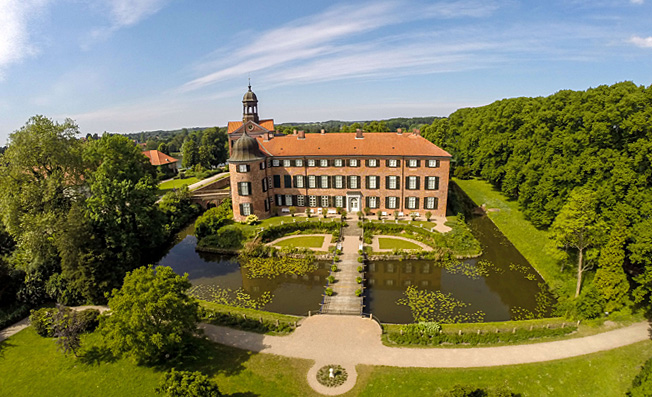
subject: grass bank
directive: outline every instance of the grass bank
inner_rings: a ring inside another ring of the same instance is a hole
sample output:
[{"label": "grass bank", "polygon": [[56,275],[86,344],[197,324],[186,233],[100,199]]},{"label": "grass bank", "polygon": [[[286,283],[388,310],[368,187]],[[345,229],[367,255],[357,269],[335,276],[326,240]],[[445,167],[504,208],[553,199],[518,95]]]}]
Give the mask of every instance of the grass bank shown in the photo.
[{"label": "grass bank", "polygon": [[196,177],[190,177],[183,179],[175,179],[164,182],[158,185],[158,189],[163,193],[165,193],[174,189],[178,189],[184,186],[190,185],[200,181],[200,179]]},{"label": "grass bank", "polygon": [[[248,331],[273,335],[283,335],[288,334],[296,328],[296,325],[303,317],[282,314],[253,309],[236,307],[200,300],[198,300],[207,313],[203,321],[216,325],[228,326],[232,328],[240,329]],[[217,314],[212,316],[208,315],[209,313]]]},{"label": "grass bank", "polygon": [[549,239],[547,231],[537,229],[527,220],[519,209],[517,201],[510,201],[500,192],[494,189],[488,182],[479,179],[461,180],[453,177],[453,182],[458,186],[479,206],[485,205],[488,211],[487,215],[501,232],[507,237],[518,250],[553,289],[565,288],[568,284],[572,286],[573,280],[563,277],[558,263],[548,252],[549,248],[548,243]]},{"label": "grass bank", "polygon": [[276,246],[283,247],[313,248],[321,248],[324,242],[324,236],[298,236],[279,241],[273,244]]}]

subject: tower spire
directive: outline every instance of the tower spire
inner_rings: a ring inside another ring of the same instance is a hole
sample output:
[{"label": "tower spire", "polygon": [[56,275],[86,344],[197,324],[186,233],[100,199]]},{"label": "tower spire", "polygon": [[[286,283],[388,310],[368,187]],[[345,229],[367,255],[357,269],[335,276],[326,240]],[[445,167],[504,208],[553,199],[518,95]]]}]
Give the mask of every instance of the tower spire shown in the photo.
[{"label": "tower spire", "polygon": [[251,89],[250,79],[249,77],[248,86],[248,90],[245,94],[243,98],[243,122],[252,121],[259,124],[259,119],[258,115],[257,106],[258,101],[256,95]]}]

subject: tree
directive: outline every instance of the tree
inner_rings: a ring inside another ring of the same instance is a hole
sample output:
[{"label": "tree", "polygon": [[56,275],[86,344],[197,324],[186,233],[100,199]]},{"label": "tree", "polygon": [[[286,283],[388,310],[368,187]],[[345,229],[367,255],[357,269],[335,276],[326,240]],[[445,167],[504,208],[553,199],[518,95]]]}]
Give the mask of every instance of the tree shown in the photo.
[{"label": "tree", "polygon": [[184,142],[182,146],[182,165],[186,168],[190,168],[199,163],[199,150],[195,141],[191,138],[187,138]]},{"label": "tree", "polygon": [[198,371],[193,372],[187,371],[176,371],[173,369],[165,374],[160,384],[156,389],[156,393],[171,397],[217,397],[222,395],[217,386],[205,375]]},{"label": "tree", "polygon": [[178,357],[192,342],[199,320],[199,305],[194,299],[188,296],[187,291],[191,286],[187,274],[182,277],[177,275],[168,267],[160,266],[154,269],[150,266],[139,268],[127,274],[120,290],[114,289],[108,303],[110,315],[102,317],[100,328],[107,346],[116,354],[127,354],[140,363],[158,363]]},{"label": "tree", "polygon": [[170,154],[169,147],[167,143],[163,142],[161,142],[158,147],[158,151],[168,155]]},{"label": "tree", "polygon": [[231,199],[226,199],[219,206],[208,210],[195,221],[195,235],[200,239],[206,236],[216,233],[227,221],[233,217],[231,203]]},{"label": "tree", "polygon": [[629,290],[629,283],[623,268],[625,257],[624,245],[626,237],[626,230],[624,226],[618,225],[611,233],[608,242],[601,250],[598,264],[599,266],[594,280],[597,290],[606,302],[605,311],[612,312],[619,309],[624,306],[627,299],[627,294]]},{"label": "tree", "polygon": [[598,243],[603,225],[598,222],[596,210],[597,202],[595,193],[587,189],[575,189],[571,194],[568,201],[562,208],[550,229],[550,237],[556,246],[566,249],[571,248],[577,250],[577,280],[575,297],[579,296],[581,288],[583,272],[588,269],[584,259],[585,250],[590,247]]},{"label": "tree", "polygon": [[75,311],[62,305],[57,305],[57,310],[53,318],[53,322],[52,326],[56,342],[65,355],[66,354],[71,351],[76,358],[77,356],[77,351],[81,345],[81,335],[84,331],[84,324],[78,317],[78,313]]}]

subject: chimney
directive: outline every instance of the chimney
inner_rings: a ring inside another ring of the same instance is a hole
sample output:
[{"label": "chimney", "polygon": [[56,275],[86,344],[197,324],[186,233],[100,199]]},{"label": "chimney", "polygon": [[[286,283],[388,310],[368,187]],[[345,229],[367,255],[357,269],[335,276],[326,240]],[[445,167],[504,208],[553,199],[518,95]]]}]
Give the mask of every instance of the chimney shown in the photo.
[{"label": "chimney", "polygon": [[321,134],[325,134],[325,129],[321,129]]},{"label": "chimney", "polygon": [[397,131],[397,133],[398,135],[402,135],[403,132],[402,128],[398,128]]},{"label": "chimney", "polygon": [[413,129],[413,135],[416,136],[420,136],[420,130],[418,129]]},{"label": "chimney", "polygon": [[305,139],[305,132],[303,130],[299,130],[301,131],[298,131],[298,139]]},{"label": "chimney", "polygon": [[361,129],[356,129],[356,135],[355,139],[363,139],[363,133]]}]

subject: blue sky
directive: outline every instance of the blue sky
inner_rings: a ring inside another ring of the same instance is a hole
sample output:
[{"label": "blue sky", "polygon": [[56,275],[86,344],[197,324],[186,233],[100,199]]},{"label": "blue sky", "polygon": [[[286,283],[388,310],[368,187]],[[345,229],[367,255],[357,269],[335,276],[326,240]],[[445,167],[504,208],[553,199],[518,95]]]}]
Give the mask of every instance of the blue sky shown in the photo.
[{"label": "blue sky", "polygon": [[549,95],[562,89],[581,89],[628,80],[648,87],[652,82],[652,0],[484,1],[413,1],[407,0],[359,2],[292,1],[72,0],[0,0],[0,145],[32,116],[39,113],[61,121],[68,116],[78,123],[83,133],[125,132],[198,126],[222,126],[241,117],[241,101],[249,75],[259,100],[259,115],[279,122],[372,119],[434,115],[444,116],[461,107],[479,106],[507,97]]}]

